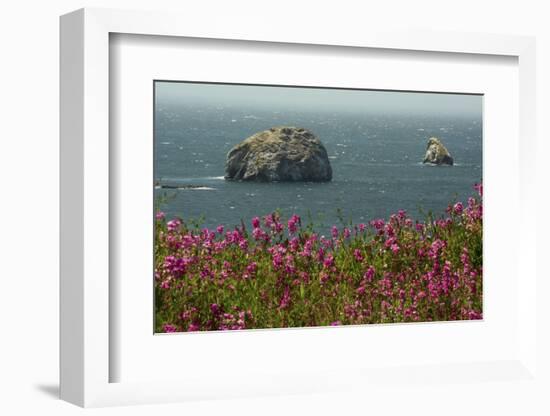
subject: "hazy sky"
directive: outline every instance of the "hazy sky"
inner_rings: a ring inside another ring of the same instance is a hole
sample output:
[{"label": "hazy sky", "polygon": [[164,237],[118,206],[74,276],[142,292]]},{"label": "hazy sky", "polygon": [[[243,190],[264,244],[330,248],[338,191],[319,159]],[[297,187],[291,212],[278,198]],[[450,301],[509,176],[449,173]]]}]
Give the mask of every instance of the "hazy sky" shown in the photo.
[{"label": "hazy sky", "polygon": [[414,114],[424,113],[431,115],[481,116],[482,106],[482,95],[473,95],[421,93],[382,91],[279,87],[240,85],[210,84],[202,84],[178,82],[156,82],[156,99],[159,104],[169,103],[196,104],[204,104],[226,106],[237,106],[266,109],[287,109],[322,111],[348,111]]}]

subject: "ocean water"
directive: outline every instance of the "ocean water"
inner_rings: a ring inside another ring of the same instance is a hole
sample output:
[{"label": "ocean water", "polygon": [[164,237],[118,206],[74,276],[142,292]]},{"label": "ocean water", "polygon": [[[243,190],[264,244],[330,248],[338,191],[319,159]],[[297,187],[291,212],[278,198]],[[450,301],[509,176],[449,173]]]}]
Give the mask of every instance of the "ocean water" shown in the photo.
[{"label": "ocean water", "polygon": [[[331,225],[339,225],[343,221],[363,222],[376,218],[385,218],[402,208],[415,218],[423,219],[428,211],[441,216],[449,203],[456,200],[465,200],[473,194],[472,185],[482,180],[482,116],[444,116],[436,114],[377,113],[344,111],[325,111],[267,110],[219,105],[188,105],[157,102],[155,113],[155,179],[167,184],[185,186],[181,189],[155,189],[155,197],[168,218],[178,216],[185,220],[203,218],[203,226],[214,227],[221,223],[230,228],[242,220],[249,225],[251,217],[264,215],[278,209],[286,218],[296,212],[306,222],[311,219],[321,232],[326,233]],[[325,183],[260,183],[225,181],[223,177],[226,153],[236,144],[255,133],[279,125],[299,126],[310,130],[325,144],[333,171],[333,181]],[[422,165],[427,141],[430,136],[440,137],[455,160],[454,167]]]}]

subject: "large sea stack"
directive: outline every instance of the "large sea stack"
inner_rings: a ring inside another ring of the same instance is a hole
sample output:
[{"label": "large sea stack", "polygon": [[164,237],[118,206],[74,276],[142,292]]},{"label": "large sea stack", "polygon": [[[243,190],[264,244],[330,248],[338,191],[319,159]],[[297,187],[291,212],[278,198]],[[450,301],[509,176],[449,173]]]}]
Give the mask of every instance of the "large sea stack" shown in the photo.
[{"label": "large sea stack", "polygon": [[452,157],[446,148],[439,139],[435,137],[431,137],[428,141],[426,152],[423,163],[428,163],[436,165],[450,165],[452,166],[454,162]]},{"label": "large sea stack", "polygon": [[297,127],[282,126],[273,128],[254,134],[232,148],[227,155],[225,170],[225,178],[229,180],[258,181],[266,182],[281,181],[310,181],[317,182],[330,181],[332,177],[332,171],[326,149],[319,139],[309,130]]}]

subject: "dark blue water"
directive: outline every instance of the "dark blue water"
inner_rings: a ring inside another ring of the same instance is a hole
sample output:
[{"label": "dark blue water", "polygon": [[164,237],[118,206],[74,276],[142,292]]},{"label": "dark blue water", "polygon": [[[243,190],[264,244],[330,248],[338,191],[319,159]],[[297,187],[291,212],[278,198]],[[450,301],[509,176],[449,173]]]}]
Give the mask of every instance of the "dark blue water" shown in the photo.
[{"label": "dark blue water", "polygon": [[[270,111],[238,108],[205,106],[200,107],[164,103],[157,105],[155,127],[155,179],[174,184],[201,186],[197,189],[155,190],[156,197],[169,197],[160,205],[168,217],[179,216],[185,220],[203,217],[205,226],[212,227],[221,224],[228,226],[239,224],[242,218],[248,225],[251,218],[257,215],[264,215],[278,208],[286,218],[295,212],[304,219],[311,217],[325,232],[331,224],[340,224],[339,218],[360,222],[375,218],[385,218],[402,208],[416,218],[423,218],[423,212],[443,213],[448,203],[454,200],[464,200],[472,194],[472,185],[482,179],[482,117],[443,117],[432,114],[415,115],[323,112]],[[264,183],[232,182],[223,180],[225,156],[233,146],[256,132],[278,125],[300,126],[311,130],[325,144],[333,170],[333,180],[328,183]],[[422,165],[427,139],[432,136],[440,137],[454,158],[456,164],[452,167]]]}]

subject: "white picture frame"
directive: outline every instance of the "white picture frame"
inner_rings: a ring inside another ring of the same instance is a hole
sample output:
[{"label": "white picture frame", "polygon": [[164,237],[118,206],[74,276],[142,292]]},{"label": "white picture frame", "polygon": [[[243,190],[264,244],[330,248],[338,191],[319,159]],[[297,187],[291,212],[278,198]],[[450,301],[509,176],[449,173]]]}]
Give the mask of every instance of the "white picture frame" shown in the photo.
[{"label": "white picture frame", "polygon": [[[192,399],[351,390],[361,391],[361,385],[384,392],[384,387],[409,374],[420,381],[420,388],[430,389],[429,384],[450,378],[474,384],[497,400],[499,390],[488,388],[484,380],[509,382],[512,388],[540,388],[536,357],[537,337],[536,288],[535,252],[527,250],[525,242],[534,240],[537,220],[531,211],[534,206],[534,165],[529,162],[529,150],[535,146],[535,42],[533,38],[503,35],[453,33],[404,32],[365,30],[359,35],[352,31],[329,35],[321,27],[302,32],[299,27],[289,27],[282,31],[267,21],[260,27],[251,27],[244,33],[236,33],[232,24],[221,19],[214,25],[204,25],[201,20],[175,14],[94,9],[83,9],[61,17],[61,217],[60,394],[62,399],[83,407],[181,401]],[[300,372],[268,376],[224,389],[224,376],[217,382],[204,378],[192,378],[175,381],[125,382],[110,382],[110,366],[117,358],[110,349],[110,309],[112,300],[109,296],[110,254],[109,250],[110,198],[109,118],[109,36],[114,33],[280,43],[284,49],[284,44],[329,45],[336,47],[375,48],[391,50],[429,51],[434,53],[501,55],[518,58],[519,72],[519,165],[519,209],[520,215],[517,269],[523,272],[518,290],[516,320],[520,322],[516,352],[505,360],[462,363],[445,362],[404,369],[374,368],[351,370],[345,368],[316,373]],[[451,393],[450,389],[441,391],[443,395]]]}]

